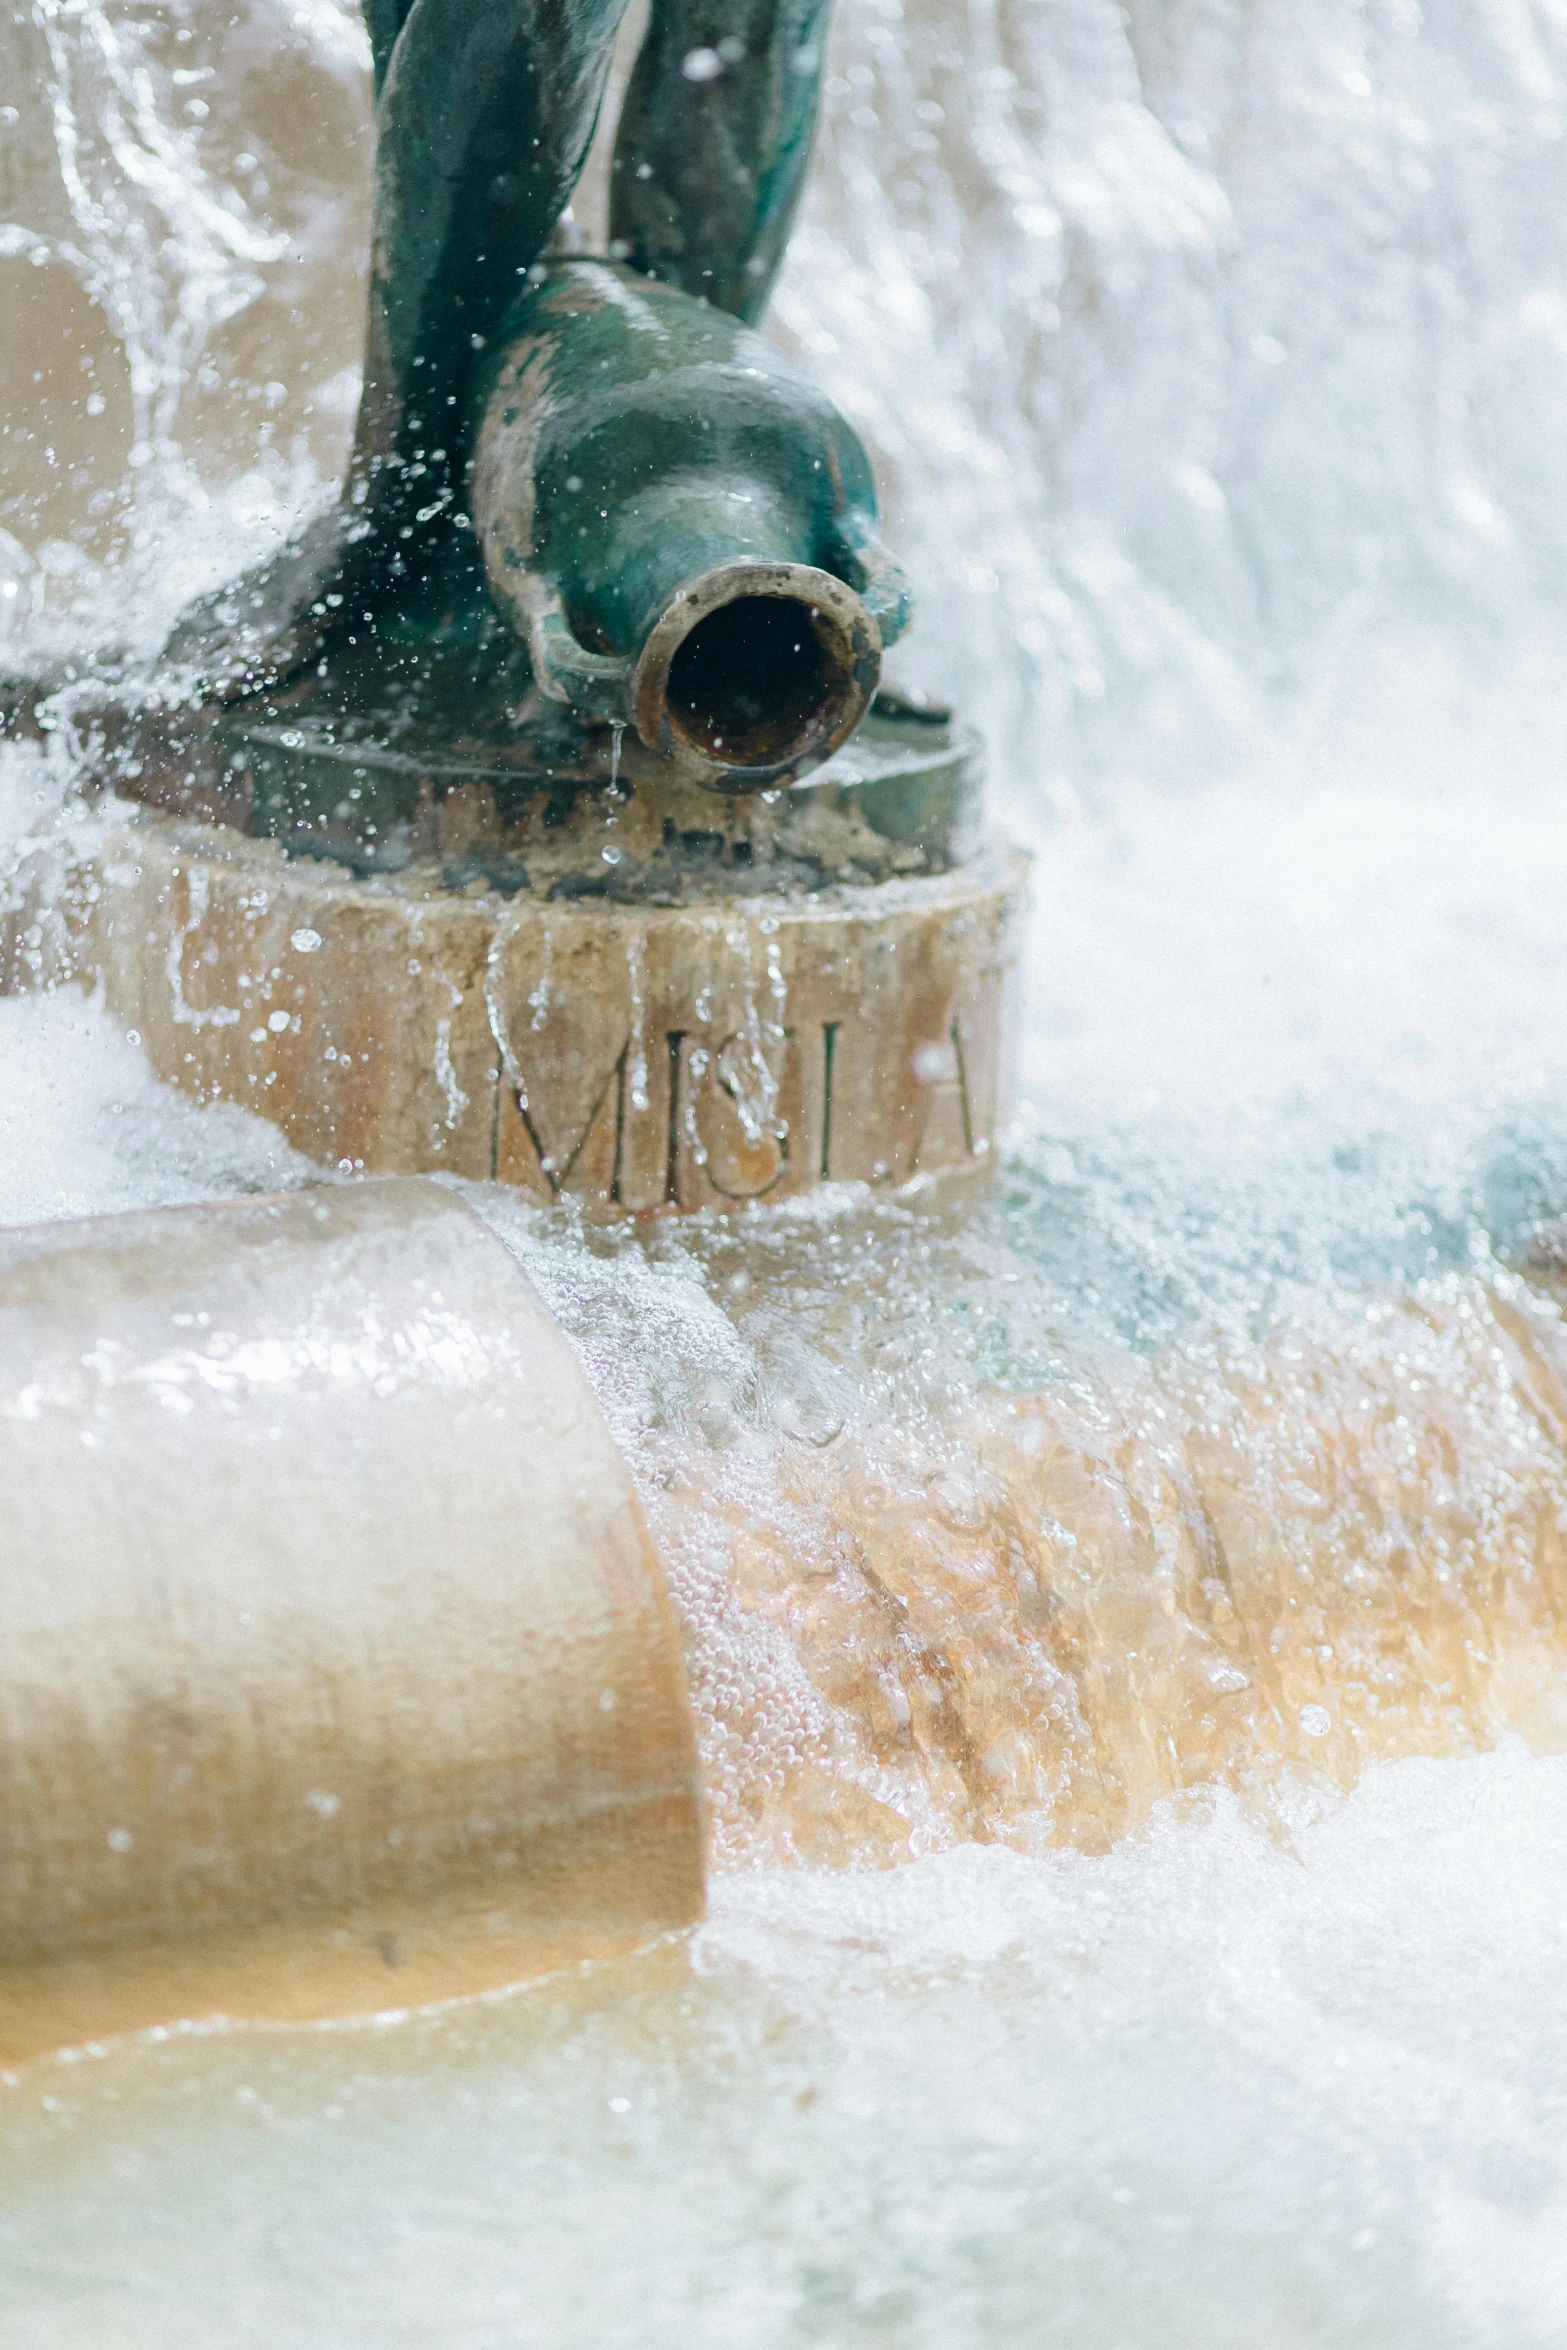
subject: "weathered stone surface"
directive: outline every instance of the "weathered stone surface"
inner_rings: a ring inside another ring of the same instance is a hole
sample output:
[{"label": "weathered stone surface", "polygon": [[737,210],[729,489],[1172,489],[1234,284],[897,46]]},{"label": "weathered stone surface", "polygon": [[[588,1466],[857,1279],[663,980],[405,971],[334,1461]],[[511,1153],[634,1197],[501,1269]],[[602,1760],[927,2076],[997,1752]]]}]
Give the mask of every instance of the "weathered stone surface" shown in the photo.
[{"label": "weathered stone surface", "polygon": [[5,983],[12,988],[68,975],[100,989],[111,1012],[140,1040],[156,1073],[201,1101],[230,1100],[271,1118],[297,1147],[319,1160],[382,1172],[454,1171],[477,1177],[490,1172],[496,1053],[485,1010],[483,975],[493,927],[482,906],[446,891],[418,901],[368,889],[330,868],[289,863],[273,845],[249,842],[221,827],[174,823],[145,811],[134,821],[85,826],[73,849],[50,846],[17,876],[21,905],[10,917]]},{"label": "weathered stone surface", "polygon": [[703,1908],[704,1811],[678,1629],[631,1480],[566,1339],[495,1234],[448,1188],[417,1181],[324,1184],[276,1198],[66,1222],[0,1236],[0,2004],[0,2066],[127,2029],[219,2014],[292,2020],[413,2005],[502,1985],[693,1922]]},{"label": "weathered stone surface", "polygon": [[1003,1115],[1017,925],[1027,861],[998,847],[951,875],[672,907],[462,894],[441,886],[439,866],[361,881],[314,861],[290,861],[276,844],[138,808],[99,816],[23,866],[0,924],[0,975],[11,990],[70,978],[98,987],[162,1076],[202,1100],[226,1099],[260,1111],[312,1157],[378,1172],[440,1170],[513,1183],[544,1203],[567,1196],[608,1212],[677,1212],[799,1195],[829,1180],[888,1186],[987,1164]]}]

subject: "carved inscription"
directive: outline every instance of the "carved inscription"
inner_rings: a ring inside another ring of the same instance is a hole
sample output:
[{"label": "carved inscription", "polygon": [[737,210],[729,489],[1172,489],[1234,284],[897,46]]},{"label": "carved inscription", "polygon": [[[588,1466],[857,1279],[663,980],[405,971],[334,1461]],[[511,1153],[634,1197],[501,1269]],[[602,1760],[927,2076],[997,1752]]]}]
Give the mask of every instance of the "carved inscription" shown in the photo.
[{"label": "carved inscription", "polygon": [[[564,944],[557,931],[546,976],[537,923],[521,923],[497,949],[506,1088],[497,1125],[496,1174],[545,1198],[576,1197],[633,1212],[697,1209],[788,1197],[830,1181],[862,1181],[882,1187],[985,1161],[998,1120],[999,1022],[1010,957],[1004,905],[997,899],[982,921],[969,908],[957,922],[902,921],[903,937],[858,936],[849,924],[773,917],[769,953],[758,958],[755,938],[736,936],[737,918],[644,917],[615,954],[602,911],[570,917],[601,950],[596,992],[605,1016],[596,1049],[584,1050],[578,1002],[556,986]],[[565,963],[581,968],[570,941]]]},{"label": "carved inscription", "polygon": [[999,855],[947,876],[816,898],[650,909],[372,892],[212,826],[192,856],[191,829],[148,811],[136,824],[135,854],[92,855],[66,877],[44,864],[21,886],[0,938],[16,983],[27,984],[26,939],[55,924],[54,964],[102,990],[112,1013],[137,1032],[155,1071],[203,1100],[230,1099],[268,1115],[299,1149],[330,1165],[369,1172],[438,1169],[514,1183],[544,1204],[570,1198],[609,1212],[669,1213],[783,1200],[832,1181],[887,1187],[985,1162],[1006,1110],[1007,1034],[1023,860]]}]

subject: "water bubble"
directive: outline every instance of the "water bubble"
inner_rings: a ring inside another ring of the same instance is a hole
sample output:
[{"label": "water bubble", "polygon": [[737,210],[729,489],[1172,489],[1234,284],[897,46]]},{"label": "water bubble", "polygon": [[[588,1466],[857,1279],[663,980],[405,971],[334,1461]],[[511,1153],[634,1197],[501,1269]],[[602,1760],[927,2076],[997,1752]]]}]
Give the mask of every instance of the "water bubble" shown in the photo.
[{"label": "water bubble", "polygon": [[923,1084],[935,1084],[956,1076],[955,1056],[950,1043],[938,1040],[924,1043],[917,1047],[911,1057],[911,1067],[916,1078]]}]

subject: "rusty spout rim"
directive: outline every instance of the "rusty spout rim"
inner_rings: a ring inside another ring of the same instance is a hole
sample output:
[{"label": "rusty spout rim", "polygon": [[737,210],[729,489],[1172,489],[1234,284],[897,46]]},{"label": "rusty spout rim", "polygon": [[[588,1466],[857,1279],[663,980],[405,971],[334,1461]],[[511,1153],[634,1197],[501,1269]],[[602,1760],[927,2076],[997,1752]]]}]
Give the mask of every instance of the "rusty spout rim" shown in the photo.
[{"label": "rusty spout rim", "polygon": [[[882,645],[877,623],[857,593],[826,570],[802,564],[738,561],[716,567],[682,584],[650,631],[636,663],[631,690],[632,719],[643,742],[693,780],[725,793],[748,793],[781,786],[824,761],[852,734],[869,707],[879,681]],[[788,666],[774,710],[732,726],[722,704],[703,708],[699,682],[710,675],[729,690],[722,666],[725,648],[742,642],[748,628],[753,643],[779,647]],[[768,605],[795,606],[810,638],[790,640],[766,611]],[[720,636],[707,625],[727,613],[733,625]]]}]

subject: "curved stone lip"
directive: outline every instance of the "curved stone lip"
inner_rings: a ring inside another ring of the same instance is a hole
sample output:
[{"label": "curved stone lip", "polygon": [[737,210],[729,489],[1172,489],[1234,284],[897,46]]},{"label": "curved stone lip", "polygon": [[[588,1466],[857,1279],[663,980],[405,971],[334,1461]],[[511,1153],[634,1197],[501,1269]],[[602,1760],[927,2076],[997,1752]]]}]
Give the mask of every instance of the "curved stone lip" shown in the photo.
[{"label": "curved stone lip", "polygon": [[[882,644],[878,625],[857,592],[832,574],[813,565],[742,560],[721,565],[682,584],[646,637],[633,672],[631,695],[633,722],[642,741],[688,778],[720,792],[744,794],[782,787],[829,758],[852,734],[868,710],[880,678]],[[830,691],[782,756],[762,766],[723,762],[678,722],[669,705],[670,671],[683,644],[703,622],[731,604],[772,597],[804,607],[828,663]]]},{"label": "curved stone lip", "polygon": [[702,1915],[707,1820],[678,1624],[632,1477],[566,1337],[530,1283],[499,1219],[447,1185],[404,1176],[12,1229],[0,1235],[0,1452],[10,1575],[0,1596],[7,1873],[0,1887],[0,2064],[181,2019],[334,2020],[491,1990],[680,1929]]}]

